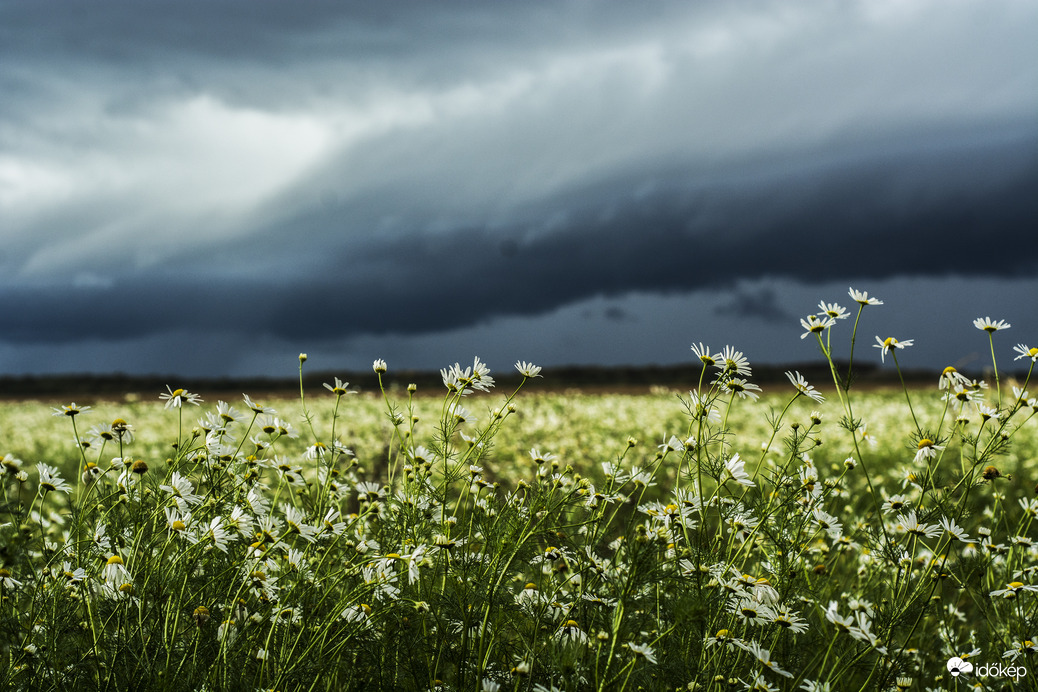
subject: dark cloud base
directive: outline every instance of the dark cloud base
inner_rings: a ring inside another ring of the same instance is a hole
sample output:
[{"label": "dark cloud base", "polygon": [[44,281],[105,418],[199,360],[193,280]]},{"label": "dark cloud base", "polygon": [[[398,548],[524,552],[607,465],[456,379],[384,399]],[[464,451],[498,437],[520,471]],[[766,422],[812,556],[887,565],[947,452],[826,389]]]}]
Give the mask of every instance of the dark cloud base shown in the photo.
[{"label": "dark cloud base", "polygon": [[[303,240],[286,250],[255,245],[256,260],[268,264],[285,252],[285,273],[269,272],[242,279],[240,262],[228,267],[186,260],[175,270],[114,276],[109,286],[7,284],[0,295],[0,340],[16,343],[56,343],[84,339],[122,339],[177,330],[237,332],[247,337],[261,335],[332,338],[363,334],[442,332],[509,315],[536,315],[595,295],[614,296],[638,291],[663,294],[694,289],[733,287],[739,279],[777,277],[812,283],[848,276],[1029,276],[1038,269],[1038,247],[1032,233],[1038,222],[1038,137],[1031,134],[994,147],[920,152],[803,167],[773,166],[753,180],[722,181],[694,174],[658,176],[671,182],[649,194],[633,194],[643,179],[625,176],[566,191],[526,213],[531,222],[492,230],[474,226],[394,237],[370,237],[311,255]],[[785,319],[764,295],[734,297],[734,310]],[[565,218],[547,233],[537,229],[549,218]]]}]

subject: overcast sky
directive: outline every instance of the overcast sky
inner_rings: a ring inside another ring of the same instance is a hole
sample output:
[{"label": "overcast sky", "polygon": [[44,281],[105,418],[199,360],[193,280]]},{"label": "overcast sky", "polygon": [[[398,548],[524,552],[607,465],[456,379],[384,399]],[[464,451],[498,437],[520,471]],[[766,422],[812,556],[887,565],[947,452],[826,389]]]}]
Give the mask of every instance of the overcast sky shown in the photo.
[{"label": "overcast sky", "polygon": [[1032,0],[916,0],[756,2],[278,2],[0,1],[0,373],[101,372],[292,376],[301,350],[318,370],[365,369],[379,356],[397,368],[434,368],[479,355],[498,371],[523,358],[543,365],[687,363],[692,342],[736,346],[758,363],[804,362],[818,357],[798,322],[824,299],[850,307],[849,285],[886,301],[866,312],[861,335],[916,339],[899,360],[908,367],[979,366],[988,360],[986,336],[971,321],[986,315],[1013,323],[995,342],[1008,363],[1015,343],[1038,345],[1038,5]]}]

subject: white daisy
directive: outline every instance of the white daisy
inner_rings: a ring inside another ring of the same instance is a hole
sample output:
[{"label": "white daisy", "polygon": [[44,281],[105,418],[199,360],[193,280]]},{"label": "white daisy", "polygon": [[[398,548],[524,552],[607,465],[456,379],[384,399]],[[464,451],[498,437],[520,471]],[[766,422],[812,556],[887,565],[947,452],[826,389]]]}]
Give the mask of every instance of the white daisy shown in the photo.
[{"label": "white daisy", "polygon": [[1025,584],[1018,581],[1014,581],[1007,584],[1006,588],[996,590],[989,592],[989,596],[996,597],[1002,597],[1006,599],[1015,599],[1020,592],[1031,592],[1038,591],[1038,586]]},{"label": "white daisy", "polygon": [[837,612],[838,605],[836,601],[830,601],[824,614],[827,620],[834,624],[841,631],[848,632],[854,625],[854,619],[849,616],[842,616]]},{"label": "white daisy", "polygon": [[796,634],[804,633],[808,630],[808,622],[797,613],[786,606],[781,606],[773,609],[775,613],[773,620],[775,624]]},{"label": "white daisy", "polygon": [[815,315],[810,315],[805,319],[800,319],[801,324],[805,330],[801,336],[801,340],[812,334],[819,334],[835,324],[835,319],[828,317],[821,319]]},{"label": "white daisy", "polygon": [[989,317],[985,317],[983,318],[978,318],[973,321],[974,326],[978,329],[988,332],[989,334],[993,332],[1010,328],[1012,326],[1003,320],[994,321]]},{"label": "white daisy", "polygon": [[745,461],[741,459],[738,453],[737,453],[725,461],[725,468],[727,472],[726,480],[729,479],[733,480],[740,485],[751,487],[755,486],[749,475],[745,470]]},{"label": "white daisy", "polygon": [[935,444],[934,440],[925,437],[920,439],[917,445],[917,451],[914,457],[914,462],[924,461],[928,459],[932,459],[938,457],[938,452],[944,450],[944,446]]},{"label": "white daisy", "polygon": [[23,583],[11,577],[11,572],[5,568],[0,568],[0,587],[9,590],[18,588]]},{"label": "white daisy", "polygon": [[63,416],[74,417],[79,414],[87,412],[92,407],[79,405],[74,402],[68,405],[64,405],[60,408],[53,408],[53,416]]},{"label": "white daisy", "polygon": [[200,542],[207,539],[215,547],[225,553],[228,551],[228,543],[230,536],[228,530],[224,527],[222,518],[217,516],[211,519],[208,527],[199,529],[195,537],[195,542]]},{"label": "white daisy", "polygon": [[786,671],[778,666],[776,662],[772,661],[770,657],[770,651],[761,647],[756,641],[751,641],[741,645],[742,648],[756,657],[758,662],[765,668],[785,677],[793,677],[792,673]]},{"label": "white daisy", "polygon": [[719,361],[717,365],[723,372],[730,374],[734,373],[744,377],[751,376],[752,372],[748,359],[739,351],[730,346],[726,345],[722,351],[717,356]]},{"label": "white daisy", "polygon": [[348,390],[349,384],[350,383],[342,381],[339,377],[334,377],[334,384],[323,383],[323,386],[338,397],[344,396],[358,393],[354,390]]},{"label": "white daisy", "polygon": [[705,366],[715,366],[719,357],[717,354],[712,354],[709,347],[700,342],[700,343],[691,345],[691,349],[698,359],[699,358],[704,365]]},{"label": "white daisy", "polygon": [[198,505],[202,501],[203,497],[194,493],[194,487],[190,480],[181,476],[176,470],[172,474],[168,485],[160,485],[160,489],[165,491],[171,495],[178,508],[182,512],[187,512],[190,506]]},{"label": "white daisy", "polygon": [[943,370],[939,380],[939,389],[950,389],[957,385],[965,385],[969,383],[969,379],[957,371],[956,367],[948,366]]},{"label": "white daisy", "polygon": [[230,516],[227,521],[227,524],[230,529],[235,530],[245,539],[251,539],[253,532],[253,519],[243,507],[237,505],[232,508]]},{"label": "white daisy", "polygon": [[799,393],[817,402],[824,402],[824,397],[814,389],[798,371],[794,373],[788,371],[785,373],[792,385],[796,388]]},{"label": "white daisy", "polygon": [[646,644],[636,644],[632,642],[625,644],[632,652],[648,661],[649,663],[656,664],[657,660],[655,657],[655,653],[652,647]]},{"label": "white daisy", "polygon": [[761,626],[773,621],[776,616],[775,612],[771,607],[752,598],[746,597],[732,602],[727,611],[741,618],[747,624]]},{"label": "white daisy", "polygon": [[879,336],[875,336],[877,343],[872,346],[881,349],[881,361],[885,363],[885,355],[893,349],[900,350],[912,345],[915,341],[910,339],[908,340],[900,341],[893,337],[888,337],[884,340],[881,340]]},{"label": "white daisy", "polygon": [[836,517],[831,515],[819,508],[812,509],[812,518],[816,524],[830,536],[830,538],[837,539],[842,535],[843,527]]},{"label": "white daisy", "polygon": [[722,391],[729,393],[733,393],[743,399],[748,398],[754,401],[758,399],[761,389],[758,385],[750,383],[744,378],[733,377],[733,378],[720,382]]},{"label": "white daisy", "polygon": [[847,310],[841,306],[835,303],[827,303],[824,301],[820,301],[819,305],[820,313],[825,315],[830,318],[835,319],[845,319],[850,316]]},{"label": "white daisy", "polygon": [[517,361],[514,366],[522,376],[526,378],[542,377],[540,375],[542,368],[531,363],[527,363],[526,361]]},{"label": "white daisy", "polygon": [[257,415],[267,414],[268,415],[276,413],[276,410],[253,401],[248,395],[243,394],[243,400],[246,406]]},{"label": "white daisy", "polygon": [[203,401],[198,395],[181,388],[175,390],[171,389],[169,385],[166,385],[167,393],[161,393],[158,398],[165,401],[165,408],[180,408],[186,402],[194,405],[198,405]]},{"label": "white daisy", "polygon": [[119,555],[113,555],[108,558],[102,571],[102,577],[105,582],[114,588],[118,588],[122,585],[131,581],[131,576],[126,568],[122,559]]},{"label": "white daisy", "polygon": [[1019,355],[1013,360],[1019,360],[1023,358],[1031,358],[1032,363],[1038,361],[1038,348],[1032,347],[1023,344],[1019,344],[1013,348]]},{"label": "white daisy", "polygon": [[1038,638],[1037,636],[1032,639],[1027,639],[1015,642],[1013,648],[1004,652],[1002,657],[1014,661],[1019,657],[1030,655],[1038,652],[1038,644],[1034,643]]},{"label": "white daisy", "polygon": [[849,296],[856,302],[862,306],[869,305],[883,305],[884,303],[874,297],[870,298],[867,291],[858,291],[852,288],[849,288]]},{"label": "white daisy", "polygon": [[896,528],[901,531],[918,537],[935,538],[941,536],[941,527],[937,525],[920,523],[914,510],[910,510],[899,517],[900,520]]},{"label": "white daisy", "polygon": [[69,493],[72,491],[72,487],[60,476],[57,468],[48,465],[44,463],[38,463],[37,467],[40,477],[40,487],[47,492],[54,491]]}]

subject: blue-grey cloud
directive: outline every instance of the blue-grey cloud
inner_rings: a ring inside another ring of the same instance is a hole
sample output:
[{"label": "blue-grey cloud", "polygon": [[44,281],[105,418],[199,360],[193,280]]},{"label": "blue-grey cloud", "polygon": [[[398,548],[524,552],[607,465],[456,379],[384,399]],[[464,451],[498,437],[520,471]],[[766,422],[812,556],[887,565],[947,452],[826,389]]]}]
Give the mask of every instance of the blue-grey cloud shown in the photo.
[{"label": "blue-grey cloud", "polygon": [[776,323],[790,323],[794,320],[789,312],[780,305],[776,291],[768,286],[750,290],[740,286],[735,289],[730,299],[714,309],[714,314],[720,316],[727,316],[740,317]]},{"label": "blue-grey cloud", "polygon": [[[1030,232],[1038,216],[1038,53],[1033,40],[1038,8],[1028,2],[954,4],[915,0],[902,3],[655,3],[651,7],[583,2],[487,3],[148,3],[0,3],[0,341],[17,346],[152,339],[162,334],[220,334],[224,349],[236,334],[280,340],[311,333],[326,339],[443,333],[539,316],[602,296],[673,295],[712,289],[733,292],[724,305],[768,319],[784,315],[767,294],[736,290],[740,281],[769,278],[817,284],[844,276],[1029,276],[1038,263]],[[638,314],[640,325],[670,316]]]},{"label": "blue-grey cloud", "polygon": [[[324,336],[435,331],[478,324],[499,314],[532,315],[596,295],[620,295],[632,291],[668,292],[729,286],[744,277],[780,277],[815,283],[857,273],[878,278],[901,275],[1031,276],[1038,267],[1038,249],[1031,240],[1038,200],[1026,193],[1038,184],[1038,159],[1032,155],[1038,139],[1007,142],[1010,151],[966,150],[858,161],[791,174],[778,167],[771,176],[735,186],[702,183],[670,173],[667,185],[652,193],[631,193],[632,181],[621,178],[570,191],[542,204],[545,212],[558,218],[549,234],[536,226],[460,228],[312,244],[304,235],[286,241],[274,232],[250,248],[231,241],[216,248],[191,270],[153,270],[118,275],[109,282],[8,287],[0,297],[7,340],[65,340],[77,337],[116,338],[177,328],[228,329],[285,336],[319,327]],[[111,313],[125,326],[117,330],[100,316]],[[173,263],[177,267],[191,266],[187,254]],[[601,201],[609,199],[610,213],[603,216]],[[271,260],[286,262],[281,272]],[[319,223],[298,219],[296,226]]]}]

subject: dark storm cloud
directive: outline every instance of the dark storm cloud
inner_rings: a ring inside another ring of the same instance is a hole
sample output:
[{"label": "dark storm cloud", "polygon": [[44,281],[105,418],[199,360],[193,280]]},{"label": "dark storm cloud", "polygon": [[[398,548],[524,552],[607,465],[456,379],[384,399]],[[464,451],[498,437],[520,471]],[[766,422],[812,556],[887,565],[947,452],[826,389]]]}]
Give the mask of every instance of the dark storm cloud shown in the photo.
[{"label": "dark storm cloud", "polygon": [[[1038,247],[1032,240],[1038,200],[1027,192],[1038,187],[1038,139],[1024,136],[993,147],[946,149],[879,159],[861,154],[854,161],[826,162],[793,173],[783,165],[751,182],[721,184],[668,174],[669,185],[652,193],[631,193],[637,180],[619,179],[568,192],[544,204],[545,213],[566,212],[548,234],[526,226],[505,229],[463,228],[391,238],[376,237],[335,248],[298,243],[279,248],[289,267],[305,267],[305,271],[250,272],[249,252],[260,262],[278,248],[259,246],[243,254],[233,275],[220,276],[219,263],[187,273],[150,272],[117,278],[112,284],[8,289],[0,297],[6,339],[24,341],[123,338],[172,330],[232,330],[247,334],[346,336],[368,333],[436,332],[479,324],[501,314],[533,315],[597,295],[616,296],[635,291],[669,293],[693,289],[731,287],[742,277],[785,277],[812,284],[848,276],[1031,276],[1038,267]],[[773,320],[788,318],[764,288],[750,294],[738,293],[724,309]],[[613,207],[608,215],[601,214],[604,199]]]},{"label": "dark storm cloud", "polygon": [[[812,284],[852,276],[1027,276],[1038,267],[1031,229],[1038,219],[1038,54],[1033,39],[1038,13],[1032,3],[932,2],[678,3],[278,2],[0,2],[0,341],[15,345],[126,341],[170,333],[203,346],[218,332],[226,351],[239,335],[251,345],[308,334],[318,338],[445,333],[509,318],[535,317],[594,298],[676,294],[703,289],[728,291],[720,311],[776,322],[787,317],[768,287],[740,288],[742,281],[774,277]],[[598,309],[608,322],[648,324],[662,316],[616,306]]]},{"label": "dark storm cloud", "polygon": [[[658,2],[649,13],[639,7],[579,2],[482,3],[469,1],[369,3],[314,0],[298,3],[240,0],[215,3],[198,0],[149,2],[146,8],[133,1],[28,3],[6,0],[0,3],[0,52],[9,66],[1,78],[6,90],[46,99],[56,92],[103,86],[105,100],[114,110],[137,107],[151,99],[206,91],[234,103],[287,109],[332,98],[357,96],[357,90],[434,89],[496,77],[502,69],[535,68],[563,45],[576,54],[590,46],[654,34],[660,22],[689,14],[680,2]],[[3,110],[29,118],[31,101],[8,103]]]}]

